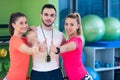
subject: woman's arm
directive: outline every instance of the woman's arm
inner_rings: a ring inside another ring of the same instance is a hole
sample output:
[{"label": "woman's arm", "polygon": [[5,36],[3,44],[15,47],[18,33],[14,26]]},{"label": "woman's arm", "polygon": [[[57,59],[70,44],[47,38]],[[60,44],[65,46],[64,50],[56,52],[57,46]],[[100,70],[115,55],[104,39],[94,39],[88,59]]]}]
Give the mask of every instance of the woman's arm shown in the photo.
[{"label": "woman's arm", "polygon": [[65,44],[59,47],[60,49],[60,53],[62,53],[74,50],[76,49],[76,43],[73,41],[70,42]]},{"label": "woman's arm", "polygon": [[36,43],[36,46],[30,47],[25,44],[21,44],[21,46],[19,48],[20,51],[26,54],[32,55],[34,53],[38,53],[39,52],[39,48]]},{"label": "woman's arm", "polygon": [[[74,50],[76,49],[76,43],[73,41],[70,42],[65,44],[59,47],[56,47],[53,43],[52,41],[51,46],[50,48],[52,52],[56,53],[60,52],[58,53],[62,53]],[[59,50],[59,51],[58,52],[58,50]]]},{"label": "woman's arm", "polygon": [[66,43],[66,39],[63,33],[62,38],[62,44],[61,45],[65,44]]}]

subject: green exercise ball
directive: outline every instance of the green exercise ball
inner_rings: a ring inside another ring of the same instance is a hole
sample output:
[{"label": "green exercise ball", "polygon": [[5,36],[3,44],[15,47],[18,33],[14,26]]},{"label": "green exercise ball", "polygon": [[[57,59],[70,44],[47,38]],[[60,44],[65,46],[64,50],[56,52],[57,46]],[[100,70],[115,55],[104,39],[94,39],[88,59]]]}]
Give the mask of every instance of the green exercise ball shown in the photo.
[{"label": "green exercise ball", "polygon": [[112,17],[108,17],[104,19],[105,27],[105,33],[103,37],[103,40],[109,41],[112,40],[118,40],[120,35],[120,23],[118,19]]},{"label": "green exercise ball", "polygon": [[103,36],[105,31],[105,25],[102,19],[99,17],[95,15],[88,15],[82,18],[82,26],[85,39],[87,42],[95,42],[102,39]]}]

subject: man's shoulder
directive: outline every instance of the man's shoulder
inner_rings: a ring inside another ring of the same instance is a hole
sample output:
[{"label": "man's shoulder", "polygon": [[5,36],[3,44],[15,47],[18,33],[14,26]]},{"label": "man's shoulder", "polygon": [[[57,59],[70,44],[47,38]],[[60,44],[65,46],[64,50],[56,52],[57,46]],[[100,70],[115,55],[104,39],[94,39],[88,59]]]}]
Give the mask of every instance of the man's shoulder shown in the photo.
[{"label": "man's shoulder", "polygon": [[42,26],[39,25],[35,27],[37,27],[37,28]]},{"label": "man's shoulder", "polygon": [[62,36],[63,33],[61,31],[54,29],[54,32],[57,34],[61,34]]},{"label": "man's shoulder", "polygon": [[37,27],[36,25],[37,30],[40,30],[40,26],[41,27],[39,24]]},{"label": "man's shoulder", "polygon": [[54,29],[55,32],[62,33],[61,31]]}]

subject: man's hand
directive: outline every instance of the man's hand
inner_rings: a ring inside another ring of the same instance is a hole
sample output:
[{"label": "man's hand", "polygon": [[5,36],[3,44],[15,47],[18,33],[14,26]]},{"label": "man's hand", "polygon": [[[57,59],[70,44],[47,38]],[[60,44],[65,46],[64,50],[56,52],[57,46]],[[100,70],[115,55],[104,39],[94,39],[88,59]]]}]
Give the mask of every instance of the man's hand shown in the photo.
[{"label": "man's hand", "polygon": [[46,43],[46,38],[41,44],[40,42],[39,48],[40,52],[45,52],[47,48]]},{"label": "man's hand", "polygon": [[51,45],[50,48],[51,52],[56,53],[57,51],[56,47],[53,43],[53,41],[51,41]]}]

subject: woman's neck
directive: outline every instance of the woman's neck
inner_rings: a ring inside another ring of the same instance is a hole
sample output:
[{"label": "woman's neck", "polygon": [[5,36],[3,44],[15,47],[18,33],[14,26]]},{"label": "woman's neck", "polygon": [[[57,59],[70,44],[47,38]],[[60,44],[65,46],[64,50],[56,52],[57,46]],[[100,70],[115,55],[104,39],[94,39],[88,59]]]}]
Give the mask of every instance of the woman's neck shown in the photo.
[{"label": "woman's neck", "polygon": [[22,34],[18,33],[15,32],[13,35],[14,36],[16,36],[20,38],[23,36]]},{"label": "woman's neck", "polygon": [[69,39],[73,37],[78,37],[78,35],[77,34],[73,34],[68,36],[69,38]]}]

